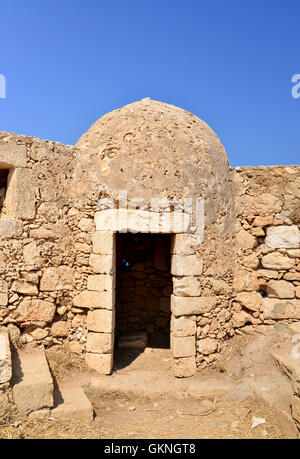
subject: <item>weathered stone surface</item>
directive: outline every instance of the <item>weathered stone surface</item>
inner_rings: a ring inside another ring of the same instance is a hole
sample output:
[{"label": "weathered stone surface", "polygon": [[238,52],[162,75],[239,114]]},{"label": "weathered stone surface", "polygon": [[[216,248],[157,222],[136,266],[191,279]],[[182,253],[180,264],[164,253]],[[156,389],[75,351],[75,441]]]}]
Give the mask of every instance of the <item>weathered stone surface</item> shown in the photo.
[{"label": "weathered stone surface", "polygon": [[0,306],[7,306],[8,302],[8,297],[7,293],[0,292]]},{"label": "weathered stone surface", "polygon": [[227,282],[226,282],[221,279],[211,279],[210,282],[212,288],[214,293],[217,295],[229,295],[231,292],[230,286],[229,286]]},{"label": "weathered stone surface", "polygon": [[99,231],[96,231],[92,236],[93,250],[94,254],[109,255],[113,255],[115,247],[115,235],[113,232],[107,231],[103,232]]},{"label": "weathered stone surface", "polygon": [[291,324],[288,327],[291,333],[295,335],[295,334],[299,334],[300,336],[300,322],[295,322]]},{"label": "weathered stone surface", "polygon": [[252,216],[264,215],[269,213],[273,214],[281,211],[283,203],[280,199],[270,193],[263,193],[258,196],[249,196],[245,195],[241,200],[241,204],[242,210],[243,215]]},{"label": "weathered stone surface", "polygon": [[194,250],[193,243],[195,243],[195,236],[190,234],[175,234],[172,239],[171,249],[171,253],[173,254],[182,255],[190,255],[194,254]]},{"label": "weathered stone surface", "polygon": [[112,354],[102,354],[90,353],[86,353],[86,362],[88,366],[90,369],[94,370],[103,375],[108,375],[111,373],[113,366],[113,361]]},{"label": "weathered stone surface", "polygon": [[15,143],[11,142],[9,144],[3,143],[0,146],[0,163],[10,166],[19,167],[23,168],[26,167],[27,158],[26,151],[26,145],[19,145]]},{"label": "weathered stone surface", "polygon": [[203,271],[203,260],[196,255],[173,255],[171,261],[171,273],[176,276],[192,276],[201,275]]},{"label": "weathered stone surface", "polygon": [[58,267],[50,267],[45,270],[41,279],[40,286],[40,291],[53,291],[72,290],[73,284],[74,270],[68,266],[60,266]]},{"label": "weathered stone surface", "polygon": [[201,290],[200,284],[198,279],[196,277],[192,276],[187,276],[185,277],[173,277],[173,291],[174,295],[179,296],[183,296],[183,297],[187,296],[196,297],[200,296]]},{"label": "weathered stone surface", "polygon": [[18,351],[19,363],[15,361],[14,369],[14,373],[16,380],[13,390],[14,401],[17,406],[18,410],[21,414],[27,414],[32,411],[47,408],[52,408],[53,404],[53,383],[46,358],[44,352],[32,349],[30,352],[22,351]]},{"label": "weathered stone surface", "polygon": [[300,300],[295,299],[293,300],[284,300],[273,298],[263,298],[262,303],[262,308],[265,319],[300,319]]},{"label": "weathered stone surface", "polygon": [[253,319],[251,315],[245,311],[240,311],[238,312],[234,312],[232,318],[232,323],[234,328],[238,328],[242,327],[246,324],[250,322],[251,324]]},{"label": "weathered stone surface", "polygon": [[105,255],[91,254],[89,261],[89,263],[94,272],[98,274],[113,274],[115,270],[115,259],[113,255]]},{"label": "weathered stone surface", "polygon": [[89,332],[87,336],[86,348],[87,352],[93,353],[104,354],[111,354],[113,351],[113,346],[114,342],[112,333],[95,333]]},{"label": "weathered stone surface", "polygon": [[291,281],[296,281],[300,282],[300,272],[289,272],[285,274],[284,273],[284,277],[283,275],[284,280]]},{"label": "weathered stone surface", "polygon": [[297,226],[293,225],[294,226],[275,226],[267,228],[267,234],[265,242],[268,247],[275,248],[298,249],[300,246],[300,232]]},{"label": "weathered stone surface", "polygon": [[38,294],[38,290],[37,286],[31,283],[25,282],[26,281],[16,280],[18,281],[14,281],[11,288],[12,291],[26,295],[36,295]]},{"label": "weathered stone surface", "polygon": [[173,369],[174,373],[174,376],[179,378],[184,377],[188,377],[192,376],[197,373],[195,372],[197,371],[195,357],[193,356],[194,357],[178,358],[174,359]]},{"label": "weathered stone surface", "polygon": [[254,248],[257,244],[256,238],[249,233],[243,229],[242,229],[238,232],[237,237],[237,241],[238,247],[245,249],[250,249]]},{"label": "weathered stone surface", "polygon": [[97,275],[92,275],[88,276],[87,289],[93,291],[100,291],[98,292],[107,291],[111,291],[115,289],[115,276],[107,274],[101,274]]},{"label": "weathered stone surface", "polygon": [[95,308],[108,309],[112,310],[114,307],[114,293],[105,291],[102,292],[85,290],[75,297],[73,299],[73,304],[75,307],[88,308],[86,309]]},{"label": "weathered stone surface", "polygon": [[7,329],[1,328],[0,329],[0,384],[3,384],[9,382],[11,378],[12,374],[12,370],[11,353],[10,348],[9,335]]},{"label": "weathered stone surface", "polygon": [[244,307],[249,310],[254,311],[259,311],[261,307],[262,301],[262,295],[257,292],[240,292],[235,298],[235,300],[241,304]]},{"label": "weathered stone surface", "polygon": [[216,297],[200,297],[196,298],[190,297],[178,297],[174,295],[171,295],[171,309],[172,313],[176,316],[192,315],[197,314],[201,314],[209,312],[215,308],[216,304]]},{"label": "weathered stone surface", "polygon": [[69,324],[65,321],[56,321],[58,322],[54,322],[51,328],[51,335],[55,337],[67,337],[69,333]]},{"label": "weathered stone surface", "polygon": [[176,317],[172,316],[171,323],[171,331],[173,335],[178,337],[193,336],[196,334],[196,321],[190,318],[184,316],[180,317]]},{"label": "weathered stone surface", "polygon": [[74,384],[68,384],[64,383],[59,385],[59,394],[57,394],[55,406],[52,411],[51,415],[54,419],[69,420],[80,419],[80,421],[92,421],[94,416],[93,408],[89,400],[81,387],[74,387]]},{"label": "weathered stone surface", "polygon": [[[9,205],[13,211],[13,216],[18,219],[29,220],[33,219],[36,213],[35,202],[35,180],[33,175],[31,169],[25,168],[15,168],[12,174],[10,181],[8,192],[10,195],[10,189],[13,188],[11,200],[13,201]],[[8,195],[6,199],[11,199]]]},{"label": "weathered stone surface", "polygon": [[259,270],[258,271],[258,276],[263,278],[270,279],[278,279],[278,272],[273,270],[261,269]]},{"label": "weathered stone surface", "polygon": [[31,321],[36,322],[34,321],[51,322],[53,319],[55,314],[56,308],[54,304],[44,300],[34,299],[24,299],[19,305],[15,311],[13,311],[13,317],[16,322]]},{"label": "weathered stone surface", "polygon": [[198,352],[204,355],[208,355],[212,353],[216,352],[218,346],[218,342],[216,339],[206,338],[204,339],[202,339],[197,342],[197,346]]},{"label": "weathered stone surface", "polygon": [[300,423],[300,397],[296,395],[294,395],[292,401],[292,418],[296,420],[299,425]]},{"label": "weathered stone surface", "polygon": [[240,270],[235,273],[235,274],[233,282],[233,288],[234,288],[236,292],[250,291],[255,291],[259,289],[259,281],[258,279],[257,272],[250,271],[244,270]]},{"label": "weathered stone surface", "polygon": [[43,261],[40,255],[40,251],[35,241],[33,241],[25,246],[23,250],[23,255],[26,266],[27,265],[28,269],[35,269],[40,268],[43,262]]},{"label": "weathered stone surface", "polygon": [[4,238],[16,236],[20,237],[22,234],[22,224],[20,220],[10,219],[1,219],[0,222],[0,238]]},{"label": "weathered stone surface", "polygon": [[172,335],[171,336],[171,347],[172,353],[174,358],[183,357],[188,357],[195,356],[196,352],[196,349],[195,336],[179,337]]},{"label": "weathered stone surface", "polygon": [[295,266],[295,260],[289,257],[277,252],[273,252],[264,256],[263,257],[261,261],[263,267],[268,269],[275,270],[286,270],[290,269]]},{"label": "weathered stone surface", "polygon": [[290,299],[294,298],[295,294],[295,289],[292,283],[288,282],[284,280],[272,280],[268,282],[267,292],[269,297],[273,297],[285,299]]},{"label": "weathered stone surface", "polygon": [[113,311],[102,309],[104,310],[99,310],[89,311],[87,315],[87,320],[86,325],[88,330],[96,332],[106,333],[110,333],[114,330],[115,326],[115,315]]},{"label": "weathered stone surface", "polygon": [[297,286],[295,289],[295,294],[296,298],[300,299],[300,286]]}]

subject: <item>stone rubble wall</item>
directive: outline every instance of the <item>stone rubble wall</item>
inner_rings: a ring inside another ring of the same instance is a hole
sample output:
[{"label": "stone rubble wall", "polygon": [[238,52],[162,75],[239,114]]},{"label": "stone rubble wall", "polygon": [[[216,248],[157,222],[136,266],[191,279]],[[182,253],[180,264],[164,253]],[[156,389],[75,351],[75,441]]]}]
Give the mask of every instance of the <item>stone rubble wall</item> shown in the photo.
[{"label": "stone rubble wall", "polygon": [[237,219],[236,223],[237,253],[237,265],[233,284],[235,295],[232,307],[233,311],[232,322],[235,329],[269,326],[275,325],[279,322],[291,322],[300,318],[300,166],[275,166],[273,167],[244,167],[235,169],[235,177],[237,185]]},{"label": "stone rubble wall", "polygon": [[0,216],[0,325],[8,327],[12,341],[20,345],[30,342],[49,346],[67,341],[75,352],[81,352],[85,346],[86,336],[85,324],[86,318],[86,309],[73,306],[73,298],[85,288],[90,271],[89,260],[92,244],[91,235],[94,225],[92,209],[95,205],[83,207],[81,201],[76,208],[77,203],[72,196],[76,153],[75,147],[62,145],[56,142],[43,141],[36,138],[16,135],[0,132],[0,163],[14,168],[12,179],[17,183],[9,183],[10,190],[14,186],[12,202],[8,202],[7,207],[13,207],[14,216],[9,214]]}]

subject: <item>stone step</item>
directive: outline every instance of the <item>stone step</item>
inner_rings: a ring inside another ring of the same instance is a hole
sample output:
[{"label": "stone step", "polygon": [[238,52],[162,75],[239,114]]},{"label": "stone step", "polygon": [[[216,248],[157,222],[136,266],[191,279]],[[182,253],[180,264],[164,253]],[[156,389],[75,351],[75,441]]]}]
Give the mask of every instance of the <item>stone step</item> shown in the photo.
[{"label": "stone step", "polygon": [[20,413],[25,415],[38,410],[42,410],[53,407],[54,402],[53,397],[54,387],[47,360],[44,352],[36,349],[29,349],[31,350],[17,351],[13,357],[13,393],[14,401]]},{"label": "stone step", "polygon": [[3,327],[4,328],[0,328],[0,385],[9,383],[12,376],[12,364],[9,337],[7,329]]},{"label": "stone step", "polygon": [[72,382],[59,385],[55,392],[55,406],[51,413],[51,417],[55,419],[79,419],[82,421],[92,421],[94,412],[91,404],[89,400],[81,387]]}]

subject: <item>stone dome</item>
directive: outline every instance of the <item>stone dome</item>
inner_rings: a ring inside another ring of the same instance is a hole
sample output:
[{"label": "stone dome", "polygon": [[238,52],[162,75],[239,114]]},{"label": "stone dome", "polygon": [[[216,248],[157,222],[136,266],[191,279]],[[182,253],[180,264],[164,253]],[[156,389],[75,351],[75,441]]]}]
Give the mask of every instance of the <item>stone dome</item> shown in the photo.
[{"label": "stone dome", "polygon": [[127,190],[129,198],[138,198],[165,197],[169,199],[199,196],[205,196],[208,201],[214,201],[214,207],[222,208],[229,194],[228,186],[230,170],[226,153],[218,137],[207,124],[194,115],[180,108],[157,101],[144,99],[107,114],[94,123],[88,131],[81,136],[76,145],[79,152],[80,167],[87,171],[86,176],[104,186],[108,196],[114,197],[116,190]]}]

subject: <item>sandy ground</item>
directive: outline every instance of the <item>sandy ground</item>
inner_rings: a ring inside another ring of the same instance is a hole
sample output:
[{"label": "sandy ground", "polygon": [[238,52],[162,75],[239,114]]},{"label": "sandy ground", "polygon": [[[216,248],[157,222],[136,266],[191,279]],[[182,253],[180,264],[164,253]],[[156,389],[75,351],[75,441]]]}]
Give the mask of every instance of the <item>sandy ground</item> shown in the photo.
[{"label": "sandy ground", "polygon": [[[114,373],[110,376],[102,377],[93,372],[87,371],[84,362],[78,357],[55,348],[47,352],[48,361],[57,382],[74,380],[74,384],[81,384],[93,406],[96,418],[90,422],[81,422],[75,419],[71,422],[59,422],[50,418],[42,421],[21,419],[14,413],[0,424],[0,438],[69,438],[136,439],[140,438],[159,439],[228,438],[232,439],[249,438],[293,438],[278,414],[267,401],[258,396],[250,387],[248,381],[252,376],[254,389],[263,375],[262,366],[265,370],[269,365],[264,361],[252,362],[247,356],[253,345],[253,337],[241,337],[231,342],[230,356],[225,352],[223,361],[191,378],[177,379],[172,376],[170,350],[161,348],[149,348],[142,354],[127,351],[118,354]],[[253,417],[264,418],[265,423],[251,429]],[[269,382],[273,378],[281,384],[279,373],[272,373]],[[263,345],[270,345],[267,339]],[[255,378],[255,370],[259,376]]]}]

